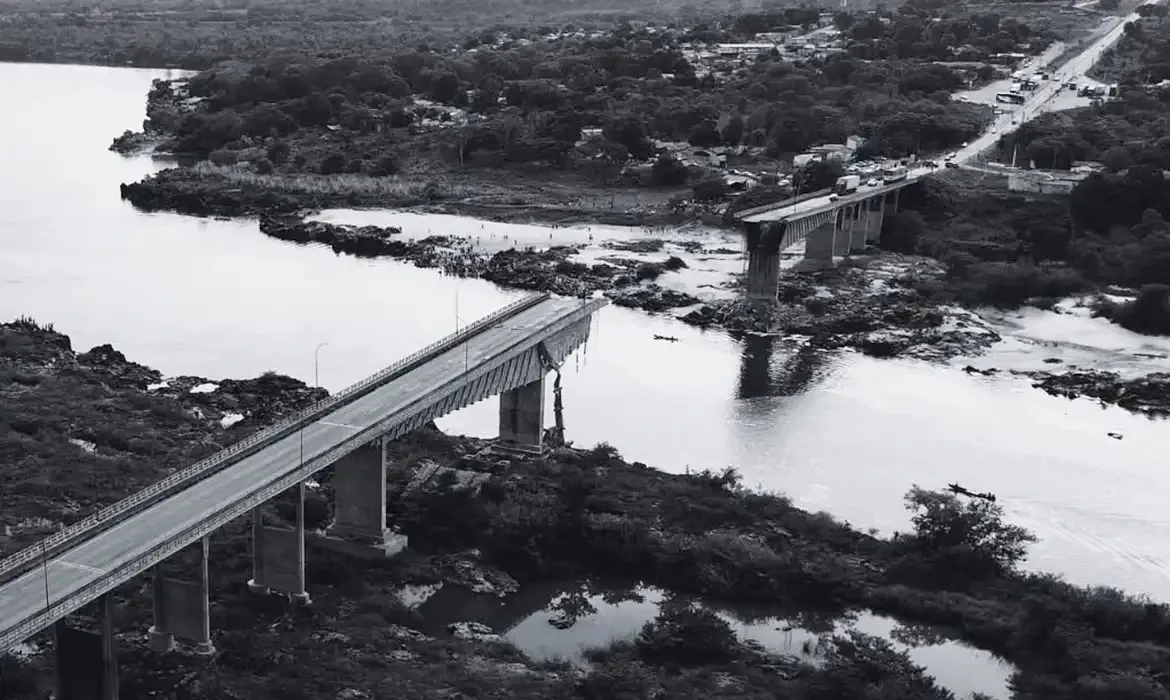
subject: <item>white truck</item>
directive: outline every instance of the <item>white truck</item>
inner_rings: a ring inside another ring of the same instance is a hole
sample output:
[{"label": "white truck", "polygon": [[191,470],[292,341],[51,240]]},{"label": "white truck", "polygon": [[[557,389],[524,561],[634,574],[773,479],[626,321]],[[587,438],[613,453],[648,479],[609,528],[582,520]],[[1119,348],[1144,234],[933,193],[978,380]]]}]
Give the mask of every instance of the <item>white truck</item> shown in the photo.
[{"label": "white truck", "polygon": [[857,175],[847,175],[838,178],[833,189],[833,193],[838,194],[844,194],[857,191],[861,183],[861,178]]}]

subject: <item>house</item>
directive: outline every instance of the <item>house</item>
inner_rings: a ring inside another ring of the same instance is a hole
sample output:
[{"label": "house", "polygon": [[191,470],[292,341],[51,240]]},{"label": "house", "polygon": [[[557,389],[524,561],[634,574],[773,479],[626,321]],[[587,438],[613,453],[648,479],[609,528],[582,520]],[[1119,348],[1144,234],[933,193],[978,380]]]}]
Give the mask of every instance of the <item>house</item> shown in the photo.
[{"label": "house", "polygon": [[1028,170],[1024,171],[1015,171],[1009,174],[1008,186],[1010,191],[1017,192],[1027,192],[1040,194],[1069,195],[1077,184],[1088,176],[1089,172],[1056,171],[1048,170]]},{"label": "house", "polygon": [[740,44],[718,44],[716,48],[717,53],[722,56],[731,56],[743,58],[757,56],[764,56],[769,54],[776,49],[776,45],[771,43],[742,43]]},{"label": "house", "polygon": [[818,161],[822,159],[821,154],[807,153],[797,155],[793,157],[793,168],[801,168],[806,166],[813,161]]}]

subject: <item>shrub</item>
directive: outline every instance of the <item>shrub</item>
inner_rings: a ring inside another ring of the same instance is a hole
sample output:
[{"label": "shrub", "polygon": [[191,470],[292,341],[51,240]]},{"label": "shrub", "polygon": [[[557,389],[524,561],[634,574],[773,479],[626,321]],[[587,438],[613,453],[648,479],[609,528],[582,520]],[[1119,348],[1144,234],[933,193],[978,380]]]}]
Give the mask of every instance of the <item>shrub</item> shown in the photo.
[{"label": "shrub", "polygon": [[742,653],[742,646],[730,625],[710,610],[685,603],[668,602],[664,604],[657,618],[643,627],[635,643],[639,656],[648,663],[659,664],[677,664],[685,667],[729,663]]},{"label": "shrub", "polygon": [[954,579],[973,579],[1011,572],[1026,557],[1028,544],[1038,541],[1035,535],[1023,528],[1003,522],[1003,507],[981,498],[963,502],[954,494],[928,491],[915,486],[905,495],[906,506],[913,514],[914,535],[898,537],[898,543],[908,550],[926,558],[932,570]]}]

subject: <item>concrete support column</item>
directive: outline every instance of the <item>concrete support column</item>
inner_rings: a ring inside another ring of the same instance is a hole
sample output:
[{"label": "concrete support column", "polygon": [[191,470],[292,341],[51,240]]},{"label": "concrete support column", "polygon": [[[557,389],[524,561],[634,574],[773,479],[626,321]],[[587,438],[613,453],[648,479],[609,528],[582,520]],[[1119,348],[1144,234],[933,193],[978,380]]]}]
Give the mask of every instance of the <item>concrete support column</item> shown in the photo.
[{"label": "concrete support column", "polygon": [[881,233],[886,213],[886,196],[882,195],[877,198],[875,210],[870,212],[873,219],[873,224],[870,232],[867,238],[868,242],[872,243],[876,245],[880,242]]},{"label": "concrete support column", "polygon": [[250,592],[261,595],[269,594],[270,589],[263,581],[264,562],[265,558],[264,544],[265,540],[262,510],[260,506],[252,510],[252,560],[253,578],[246,582]]},{"label": "concrete support column", "polygon": [[295,486],[296,502],[296,522],[291,529],[267,526],[263,524],[260,508],[253,510],[253,578],[248,581],[248,587],[253,593],[264,594],[275,591],[287,594],[291,599],[302,604],[311,604],[311,599],[306,590],[305,563],[304,481]]},{"label": "concrete support column", "polygon": [[57,687],[55,697],[59,700],[119,700],[119,684],[113,616],[112,594],[107,593],[97,600],[97,617],[98,629],[97,633],[70,627],[64,619],[57,621],[54,626]]},{"label": "concrete support column", "polygon": [[154,624],[148,630],[150,648],[159,653],[165,653],[171,651],[174,647],[174,638],[173,634],[165,630],[162,624],[165,616],[164,607],[164,597],[165,593],[164,574],[160,563],[152,568],[152,596]]},{"label": "concrete support column", "polygon": [[746,284],[746,293],[748,298],[763,299],[774,299],[778,285],[780,266],[780,255],[786,224],[771,222],[766,224],[754,223],[749,225],[746,237],[748,249],[748,262]]},{"label": "concrete support column", "polygon": [[868,202],[861,202],[853,206],[853,212],[852,227],[850,233],[850,252],[864,252],[866,245],[869,222]]},{"label": "concrete support column", "polygon": [[500,395],[499,422],[499,441],[502,445],[513,448],[532,451],[542,448],[544,399],[544,377],[540,379],[515,389],[504,392]]},{"label": "concrete support column", "polygon": [[368,444],[347,455],[334,464],[332,481],[334,492],[334,521],[327,534],[332,536],[372,544],[384,543],[387,532],[386,523],[387,514],[386,493],[387,466],[384,443],[379,440]]},{"label": "concrete support column", "polygon": [[111,593],[106,593],[98,599],[98,611],[102,648],[103,681],[102,690],[103,700],[118,700],[119,694],[119,676],[116,652],[116,639],[114,627],[113,599]]},{"label": "concrete support column", "polygon": [[836,229],[834,236],[833,253],[834,257],[842,257],[848,254],[850,242],[850,229],[852,221],[848,214],[848,208],[844,207],[834,212],[833,219]]},{"label": "concrete support column", "polygon": [[759,299],[775,299],[778,285],[780,266],[780,253],[773,254],[759,248],[749,251],[746,285],[746,293],[748,298]]},{"label": "concrete support column", "polygon": [[154,606],[154,623],[150,630],[150,647],[163,653],[173,648],[175,636],[193,642],[193,651],[198,654],[214,654],[214,646],[211,642],[209,608],[209,538],[204,535],[199,544],[199,550],[197,580],[193,581],[177,579],[166,576],[161,565],[156,565],[153,572]]},{"label": "concrete support column", "polygon": [[831,219],[811,230],[808,234],[805,250],[805,260],[814,263],[822,267],[832,266],[833,261],[834,241],[836,234],[836,221]]}]

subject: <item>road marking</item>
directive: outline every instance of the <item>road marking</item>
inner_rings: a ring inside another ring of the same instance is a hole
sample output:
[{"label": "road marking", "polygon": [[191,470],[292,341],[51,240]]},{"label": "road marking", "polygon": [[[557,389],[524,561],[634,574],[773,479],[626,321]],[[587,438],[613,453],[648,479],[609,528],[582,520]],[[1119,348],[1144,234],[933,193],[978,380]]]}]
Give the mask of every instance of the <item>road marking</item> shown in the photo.
[{"label": "road marking", "polygon": [[325,421],[318,421],[319,424],[334,427],[346,428],[351,430],[358,431],[363,430],[363,428],[356,426],[345,424],[336,423]]},{"label": "road marking", "polygon": [[106,571],[91,566],[75,563],[63,560],[58,560],[57,563],[67,567],[85,571],[89,573],[98,574],[104,574]]}]

